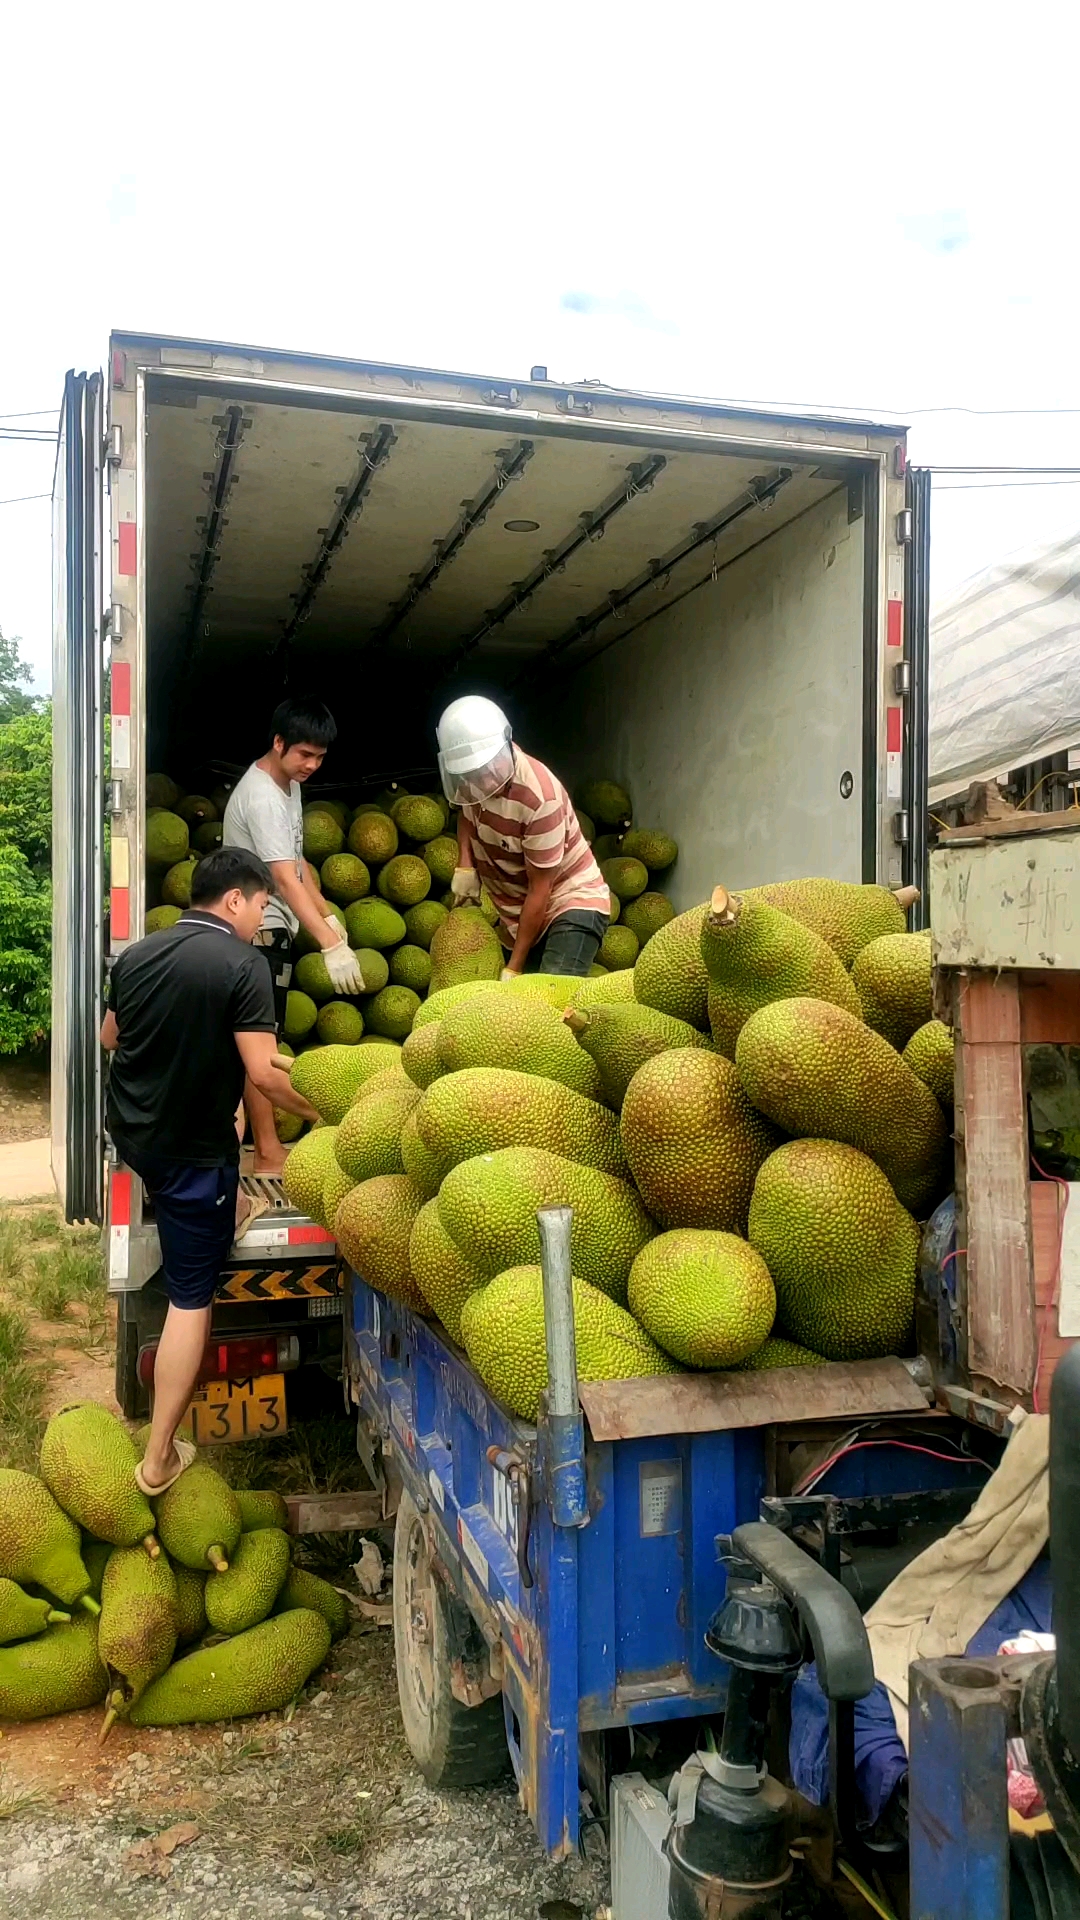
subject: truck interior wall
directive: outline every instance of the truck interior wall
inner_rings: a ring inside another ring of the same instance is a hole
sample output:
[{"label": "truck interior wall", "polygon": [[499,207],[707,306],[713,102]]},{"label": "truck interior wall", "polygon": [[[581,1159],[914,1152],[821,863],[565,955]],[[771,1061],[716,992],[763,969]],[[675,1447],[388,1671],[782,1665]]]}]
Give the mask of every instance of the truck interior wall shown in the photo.
[{"label": "truck interior wall", "polygon": [[[863,621],[863,523],[849,523],[847,490],[830,495],[574,674],[552,683],[533,711],[529,738],[571,786],[591,774],[608,774],[629,787],[637,820],[672,833],[680,844],[680,861],[663,884],[681,911],[706,897],[716,883],[738,886],[811,874],[854,880],[861,879],[862,648],[852,642]],[[843,774],[852,775],[850,798],[842,798]]]}]

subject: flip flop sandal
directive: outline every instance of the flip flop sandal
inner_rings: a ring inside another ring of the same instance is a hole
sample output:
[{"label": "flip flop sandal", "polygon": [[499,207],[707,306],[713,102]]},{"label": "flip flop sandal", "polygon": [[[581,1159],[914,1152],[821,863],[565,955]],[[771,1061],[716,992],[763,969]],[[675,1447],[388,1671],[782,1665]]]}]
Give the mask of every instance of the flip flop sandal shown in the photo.
[{"label": "flip flop sandal", "polygon": [[263,1198],[256,1198],[249,1196],[249,1206],[246,1214],[234,1233],[233,1245],[237,1245],[241,1243],[255,1220],[266,1214],[269,1210],[269,1203]]},{"label": "flip flop sandal", "polygon": [[142,1493],[149,1498],[155,1498],[166,1492],[195,1461],[197,1452],[196,1446],[191,1442],[180,1437],[175,1437],[174,1444],[180,1463],[176,1470],[162,1483],[157,1485],[148,1482],[144,1474],[142,1463],[137,1466],[134,1477],[137,1485]]}]

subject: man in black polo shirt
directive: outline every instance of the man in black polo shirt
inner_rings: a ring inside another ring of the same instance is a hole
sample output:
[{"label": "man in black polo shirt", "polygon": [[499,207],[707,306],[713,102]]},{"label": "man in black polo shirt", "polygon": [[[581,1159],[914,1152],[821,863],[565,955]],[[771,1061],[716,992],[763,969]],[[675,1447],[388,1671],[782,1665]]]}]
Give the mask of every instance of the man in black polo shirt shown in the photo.
[{"label": "man in black polo shirt", "polygon": [[107,1095],[108,1130],[119,1154],[141,1177],[154,1206],[161,1247],[163,1281],[170,1305],[155,1360],[153,1413],[150,1437],[137,1479],[147,1495],[163,1491],[194,1458],[194,1448],[175,1433],[191,1399],[208,1336],[213,1297],[235,1232],[240,1152],[236,1118],[246,1076],[275,1105],[314,1121],[316,1112],[293,1091],[288,1076],[272,1064],[276,1043],[273,983],[265,955],[250,944],[261,923],[273,882],[263,862],[244,849],[222,847],[201,860],[192,875],[191,907],[173,927],[143,939],[121,952],[112,970],[101,1043],[113,1056]]}]

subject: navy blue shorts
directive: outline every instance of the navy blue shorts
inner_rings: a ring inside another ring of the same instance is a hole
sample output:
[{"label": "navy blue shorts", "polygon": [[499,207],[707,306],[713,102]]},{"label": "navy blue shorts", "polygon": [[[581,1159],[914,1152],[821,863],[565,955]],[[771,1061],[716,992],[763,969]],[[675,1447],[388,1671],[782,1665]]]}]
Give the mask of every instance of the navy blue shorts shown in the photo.
[{"label": "navy blue shorts", "polygon": [[239,1179],[238,1165],[204,1168],[118,1148],[125,1162],[140,1176],[152,1203],[161,1247],[163,1284],[170,1303],[180,1309],[193,1310],[211,1306],[235,1235],[235,1213]]}]

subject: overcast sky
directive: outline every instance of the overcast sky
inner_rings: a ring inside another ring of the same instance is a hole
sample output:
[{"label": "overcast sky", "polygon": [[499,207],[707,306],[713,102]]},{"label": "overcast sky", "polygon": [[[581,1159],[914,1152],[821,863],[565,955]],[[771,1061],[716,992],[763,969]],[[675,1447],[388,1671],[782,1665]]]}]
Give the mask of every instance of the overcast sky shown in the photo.
[{"label": "overcast sky", "polygon": [[[45,3],[5,17],[0,226],[0,415],[56,408],[65,369],[102,366],[112,326],[516,376],[542,361],[555,377],[747,400],[864,409],[910,420],[915,459],[1080,464],[1075,94],[1080,17],[1076,6],[858,5],[576,4],[242,5],[70,9]],[[947,491],[940,481],[933,520],[935,594],[1002,552],[1080,521],[1080,486]],[[50,605],[49,503],[33,499],[0,506],[0,628],[21,635],[41,685],[48,684]],[[51,488],[52,448],[0,439],[0,502]],[[45,415],[0,421],[0,429],[55,424]]]}]

